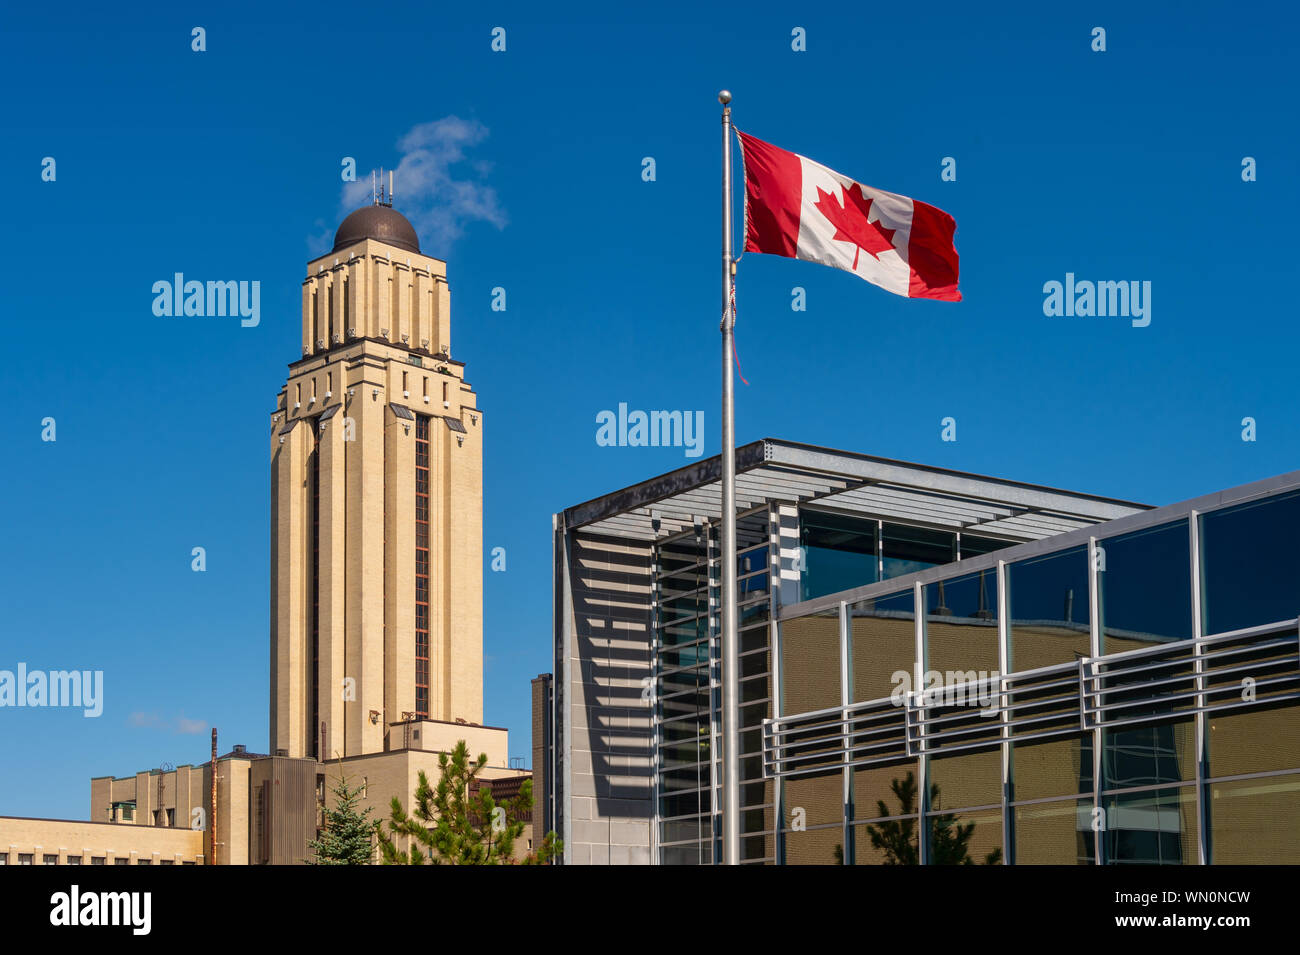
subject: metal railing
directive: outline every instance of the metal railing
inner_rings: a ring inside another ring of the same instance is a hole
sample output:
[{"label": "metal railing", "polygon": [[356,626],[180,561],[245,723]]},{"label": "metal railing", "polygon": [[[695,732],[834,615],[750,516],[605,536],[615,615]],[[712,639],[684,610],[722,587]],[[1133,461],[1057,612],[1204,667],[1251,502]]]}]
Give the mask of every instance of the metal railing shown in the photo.
[{"label": "metal railing", "polygon": [[919,756],[994,749],[1004,744],[1080,734],[1088,730],[1181,720],[1202,713],[1261,707],[1300,698],[1300,622],[1299,618],[1253,628],[1082,659],[1075,662],[905,693],[886,698],[769,719],[763,722],[763,765],[765,778],[802,776],[830,770],[895,762]]}]

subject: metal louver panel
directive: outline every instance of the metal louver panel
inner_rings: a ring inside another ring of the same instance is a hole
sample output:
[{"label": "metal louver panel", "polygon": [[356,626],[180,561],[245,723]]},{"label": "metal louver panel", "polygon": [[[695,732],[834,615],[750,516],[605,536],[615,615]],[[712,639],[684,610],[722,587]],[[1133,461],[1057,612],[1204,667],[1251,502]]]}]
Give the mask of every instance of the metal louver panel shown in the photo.
[{"label": "metal louver panel", "polygon": [[763,721],[763,767],[767,777],[792,777],[846,767],[888,763],[919,756],[992,749],[1004,743],[1077,734],[1097,727],[1108,728],[1188,718],[1195,714],[1264,706],[1300,697],[1300,618],[1260,627],[1108,655],[1055,666],[860,703]]}]

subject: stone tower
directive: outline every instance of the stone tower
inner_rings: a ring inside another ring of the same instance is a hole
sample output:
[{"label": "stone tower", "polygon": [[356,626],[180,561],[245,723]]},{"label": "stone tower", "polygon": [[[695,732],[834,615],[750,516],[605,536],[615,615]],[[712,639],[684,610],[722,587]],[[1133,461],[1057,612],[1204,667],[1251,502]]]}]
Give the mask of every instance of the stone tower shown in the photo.
[{"label": "stone tower", "polygon": [[412,224],[382,199],[345,217],[330,252],[309,262],[302,289],[302,356],[291,364],[271,418],[271,744],[275,753],[329,759],[378,753],[404,745],[395,735],[421,720],[477,724],[482,721],[482,415],[461,363],[451,359],[450,312],[445,262],[422,253]]}]

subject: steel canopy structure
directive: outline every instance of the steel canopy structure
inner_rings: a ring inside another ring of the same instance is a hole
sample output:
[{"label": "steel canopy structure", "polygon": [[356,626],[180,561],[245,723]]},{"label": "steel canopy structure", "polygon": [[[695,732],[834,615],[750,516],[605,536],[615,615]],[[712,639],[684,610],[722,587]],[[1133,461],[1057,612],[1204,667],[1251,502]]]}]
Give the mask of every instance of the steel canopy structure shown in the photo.
[{"label": "steel canopy structure", "polygon": [[[975,533],[1020,542],[1036,540],[1150,509],[1147,505],[872,456],[768,438],[736,448],[736,506],[739,513],[777,499],[841,512],[887,518],[892,516],[946,530]],[[722,459],[717,456],[564,510],[566,527],[648,543],[721,518]]]}]

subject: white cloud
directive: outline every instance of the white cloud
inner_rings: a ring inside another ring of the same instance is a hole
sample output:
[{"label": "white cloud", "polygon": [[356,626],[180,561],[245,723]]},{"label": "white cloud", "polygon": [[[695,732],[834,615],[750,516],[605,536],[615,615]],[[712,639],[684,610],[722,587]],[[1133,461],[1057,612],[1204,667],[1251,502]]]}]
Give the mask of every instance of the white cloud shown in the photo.
[{"label": "white cloud", "polygon": [[154,712],[135,711],[128,716],[128,724],[133,727],[161,730],[179,734],[189,735],[202,733],[208,725],[205,721],[186,718],[182,715],[178,715],[175,719],[169,720]]},{"label": "white cloud", "polygon": [[182,734],[198,734],[207,729],[206,721],[186,718],[180,715],[175,722],[175,732]]},{"label": "white cloud", "polygon": [[[394,171],[395,208],[409,219],[419,235],[422,250],[436,257],[445,258],[452,244],[463,235],[465,227],[472,222],[487,222],[501,230],[508,222],[495,189],[485,182],[492,165],[484,160],[467,160],[466,151],[487,139],[488,129],[477,121],[448,116],[441,119],[413,126],[397,143],[400,157]],[[340,212],[345,214],[371,201],[371,177],[359,173],[358,180],[344,185]]]}]

